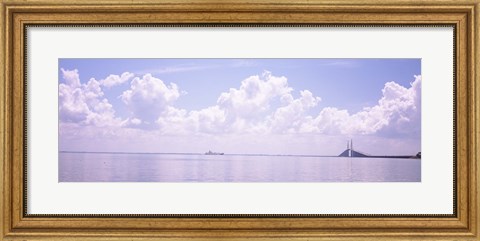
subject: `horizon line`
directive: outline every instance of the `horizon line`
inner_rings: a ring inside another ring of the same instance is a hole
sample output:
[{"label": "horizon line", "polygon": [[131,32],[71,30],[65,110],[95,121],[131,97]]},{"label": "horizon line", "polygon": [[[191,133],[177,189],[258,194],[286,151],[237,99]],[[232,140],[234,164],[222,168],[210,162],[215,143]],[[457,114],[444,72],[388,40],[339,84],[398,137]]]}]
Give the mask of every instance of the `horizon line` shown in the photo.
[{"label": "horizon line", "polygon": [[[183,155],[205,155],[205,153],[189,152],[181,153],[183,152],[125,152],[105,151],[59,151],[59,153],[86,153],[107,154],[162,154]],[[225,153],[222,155],[239,155],[260,156],[298,156],[325,157],[335,157],[335,155],[319,155],[311,154],[313,155],[303,154],[267,154],[255,153],[251,154],[231,153]]]},{"label": "horizon line", "polygon": [[[59,151],[59,153],[80,153],[103,154],[148,154],[153,155],[158,154],[181,155],[205,155],[205,153],[190,153],[168,152],[126,152],[92,151]],[[330,155],[298,154],[261,154],[257,153],[251,154],[243,154],[235,153],[225,154],[225,153],[221,155],[236,156],[285,156],[308,157],[341,157],[338,155]],[[386,157],[384,158],[393,157],[414,157],[417,155],[415,154],[411,155],[378,155],[366,156],[371,158],[380,157]]]}]

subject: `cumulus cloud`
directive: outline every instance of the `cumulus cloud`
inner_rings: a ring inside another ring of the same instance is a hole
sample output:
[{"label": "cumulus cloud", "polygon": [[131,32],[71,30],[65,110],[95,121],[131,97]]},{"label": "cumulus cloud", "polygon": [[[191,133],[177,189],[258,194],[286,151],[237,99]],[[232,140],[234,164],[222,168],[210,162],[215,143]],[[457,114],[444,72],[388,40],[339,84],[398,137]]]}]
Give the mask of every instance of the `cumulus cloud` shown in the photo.
[{"label": "cumulus cloud", "polygon": [[304,128],[304,123],[309,121],[311,118],[305,114],[307,110],[315,106],[320,102],[321,98],[319,97],[315,97],[311,92],[307,90],[300,91],[300,98],[295,99],[289,94],[282,97],[283,101],[289,103],[286,105],[278,108],[271,117],[270,124],[271,127],[274,132],[286,132],[290,133],[295,132],[299,132],[302,128],[302,132],[305,132]]},{"label": "cumulus cloud", "polygon": [[[99,144],[110,146],[109,150],[118,151],[118,145],[130,146],[131,151],[169,151],[185,152],[185,143],[193,147],[192,152],[200,152],[213,148],[230,153],[238,153],[329,154],[336,155],[343,150],[345,137],[355,139],[360,150],[377,154],[383,154],[381,150],[391,148],[385,154],[393,154],[392,149],[410,152],[418,151],[421,123],[421,76],[415,76],[409,86],[402,86],[395,82],[387,82],[379,92],[379,97],[376,103],[355,113],[332,106],[322,106],[322,99],[310,90],[294,90],[285,76],[276,76],[267,71],[262,74],[247,77],[231,88],[217,95],[217,101],[202,109],[184,109],[175,105],[179,98],[183,98],[183,91],[174,83],[168,83],[149,74],[136,77],[128,72],[118,75],[110,75],[102,80],[90,79],[82,84],[78,71],[61,69],[62,80],[59,86],[60,135],[66,148],[82,150],[87,144],[95,151]],[[122,118],[116,116],[115,107],[122,114]],[[70,147],[64,143],[76,143],[79,145]]]},{"label": "cumulus cloud", "polygon": [[[311,109],[319,104],[322,99],[308,90],[296,92],[289,86],[287,78],[274,76],[270,72],[266,72],[262,75],[251,76],[240,82],[239,88],[231,88],[226,92],[221,93],[218,98],[217,104],[200,110],[187,111],[168,105],[172,102],[162,98],[158,105],[160,115],[155,121],[163,133],[218,134],[240,133],[275,134],[288,133],[340,135],[371,135],[376,134],[385,136],[420,135],[421,97],[421,76],[416,76],[410,87],[404,87],[394,82],[387,82],[381,92],[383,94],[375,106],[366,107],[361,111],[352,114],[347,111],[333,107],[323,107],[318,114],[310,115]],[[163,84],[162,88],[163,92],[173,92],[171,99],[175,101],[178,97],[178,90],[174,84],[170,89]],[[293,97],[297,92],[300,97]]]},{"label": "cumulus cloud", "polygon": [[61,69],[62,75],[64,82],[59,84],[59,117],[61,122],[68,122],[86,125],[102,126],[119,124],[119,119],[115,118],[114,114],[115,112],[112,105],[109,102],[104,96],[99,82],[94,79],[90,79],[86,84],[81,84],[80,78],[77,70],[69,70]]},{"label": "cumulus cloud", "polygon": [[382,133],[392,135],[420,134],[421,106],[421,76],[415,76],[415,80],[408,89],[394,82],[387,82],[382,90],[382,96],[376,105],[372,107],[366,107],[361,111],[354,114],[350,114],[345,110],[340,110],[336,108],[324,108],[315,119],[312,120],[311,128],[321,133],[332,134],[367,134]]},{"label": "cumulus cloud", "polygon": [[152,124],[163,114],[174,101],[178,99],[181,94],[176,84],[172,83],[167,85],[161,80],[152,76],[151,74],[145,74],[142,78],[136,77],[131,82],[129,90],[124,91],[120,97],[129,109],[133,117],[140,120],[146,124]]},{"label": "cumulus cloud", "polygon": [[140,119],[134,118],[129,121],[134,125],[138,125],[142,123],[142,121]]},{"label": "cumulus cloud", "polygon": [[[174,83],[169,87],[157,81],[162,86],[158,88],[159,95],[166,98],[157,98],[156,109],[155,113],[158,113],[158,117],[155,122],[162,133],[167,134],[203,134],[255,133],[268,133],[270,128],[266,121],[267,117],[278,108],[278,103],[282,102],[284,106],[293,105],[285,108],[292,108],[298,104],[302,105],[301,109],[305,109],[309,106],[314,106],[319,101],[319,97],[313,97],[312,93],[308,91],[302,91],[300,99],[294,99],[291,93],[293,90],[288,84],[286,77],[277,77],[266,71],[261,76],[257,75],[248,77],[241,82],[238,88],[231,88],[226,92],[221,93],[217,100],[217,104],[203,109],[189,111],[174,107],[172,102],[179,97],[178,89]],[[138,98],[140,107],[145,108],[145,102],[144,98]],[[127,92],[121,97],[129,96],[133,93]],[[140,109],[138,115],[141,115],[144,110]],[[278,116],[282,115],[280,110]],[[151,87],[148,90],[156,89]],[[136,87],[131,89],[139,89]]]},{"label": "cumulus cloud", "polygon": [[193,127],[193,123],[190,122],[187,116],[187,111],[182,109],[175,108],[171,106],[167,106],[160,116],[155,122],[157,124],[158,128],[162,134],[186,134],[194,132]]},{"label": "cumulus cloud", "polygon": [[220,95],[217,101],[218,106],[226,111],[230,118],[254,118],[265,112],[270,110],[272,101],[276,98],[285,95],[289,95],[292,90],[288,85],[286,77],[276,77],[266,70],[261,77],[257,75],[249,77],[242,81],[240,86],[238,89],[230,88],[228,92],[225,92]]},{"label": "cumulus cloud", "polygon": [[[271,131],[271,123],[268,122],[273,120],[278,128],[281,124],[280,122],[284,121],[283,125],[290,121],[286,119],[288,114],[297,117],[302,113],[292,113],[296,111],[304,111],[316,105],[320,99],[319,97],[314,97],[312,93],[306,90],[300,92],[301,97],[295,100],[292,94],[293,89],[288,86],[287,78],[274,76],[266,70],[261,76],[257,75],[248,77],[241,82],[238,88],[231,88],[226,92],[221,93],[217,100],[217,104],[200,110],[194,110],[189,112],[171,107],[156,121],[164,130],[169,126],[181,133],[187,132],[212,134],[249,133],[265,134]],[[180,130],[182,125],[184,131]],[[272,113],[277,114],[271,117]],[[281,109],[276,109],[281,106]]]},{"label": "cumulus cloud", "polygon": [[[241,81],[238,86],[219,94],[217,102],[210,106],[199,110],[187,110],[176,107],[175,103],[183,93],[175,83],[166,84],[164,81],[149,74],[133,78],[133,74],[126,72],[121,75],[111,75],[103,80],[98,81],[92,78],[87,83],[82,84],[77,70],[67,70],[61,69],[64,82],[59,85],[60,113],[61,122],[79,123],[83,125],[103,126],[107,125],[122,128],[142,129],[164,135],[215,135],[244,134],[267,135],[292,134],[313,134],[353,136],[364,135],[377,135],[385,137],[412,136],[419,136],[421,125],[421,76],[416,76],[408,88],[393,82],[386,83],[381,91],[381,96],[376,105],[364,108],[355,114],[335,107],[322,107],[319,112],[312,113],[312,109],[322,103],[321,99],[309,90],[295,90],[290,86],[286,77],[273,75],[266,70],[263,74],[248,77]],[[131,80],[129,88],[123,91],[119,97],[131,113],[123,120],[116,117],[113,106],[104,95],[102,87],[111,87]]]},{"label": "cumulus cloud", "polygon": [[191,111],[189,114],[189,119],[193,126],[193,130],[206,133],[218,133],[227,132],[226,118],[227,118],[225,109],[220,108],[217,104],[217,106],[213,106],[197,111]]},{"label": "cumulus cloud", "polygon": [[[411,136],[420,137],[421,131],[421,83],[422,77],[419,75],[415,77],[415,81],[411,83],[411,87],[407,89],[395,87],[391,90],[396,97],[384,101],[388,103],[381,103],[387,105],[390,110],[396,110],[389,116],[390,124],[379,131],[379,134],[387,136]],[[396,108],[392,106],[397,105]],[[396,104],[394,100],[396,100]]]},{"label": "cumulus cloud", "polygon": [[106,78],[102,80],[99,81],[102,85],[107,87],[111,87],[122,84],[130,80],[134,75],[134,74],[127,72],[125,72],[120,75],[110,75]]}]

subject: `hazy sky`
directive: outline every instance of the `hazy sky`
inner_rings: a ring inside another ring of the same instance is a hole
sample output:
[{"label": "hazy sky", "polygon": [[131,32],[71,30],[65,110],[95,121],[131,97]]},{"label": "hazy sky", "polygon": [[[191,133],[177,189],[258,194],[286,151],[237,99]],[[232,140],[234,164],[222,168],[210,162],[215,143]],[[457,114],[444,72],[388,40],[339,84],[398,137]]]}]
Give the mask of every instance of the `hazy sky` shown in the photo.
[{"label": "hazy sky", "polygon": [[175,152],[188,153],[202,153],[209,150],[228,153],[303,154],[337,155],[345,149],[347,140],[353,138],[355,149],[371,154],[415,154],[420,151],[421,109],[421,59],[59,59],[59,110],[60,150],[67,151]]}]

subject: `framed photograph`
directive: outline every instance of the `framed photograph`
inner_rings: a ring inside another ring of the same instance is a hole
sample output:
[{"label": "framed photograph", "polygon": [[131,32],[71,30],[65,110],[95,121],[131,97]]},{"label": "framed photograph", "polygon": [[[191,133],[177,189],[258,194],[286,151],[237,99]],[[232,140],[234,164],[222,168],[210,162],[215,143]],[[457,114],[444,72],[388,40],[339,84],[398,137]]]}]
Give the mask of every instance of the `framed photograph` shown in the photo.
[{"label": "framed photograph", "polygon": [[67,2],[10,0],[1,2],[1,144],[1,240],[105,240],[242,239],[374,240],[479,240],[478,129],[478,50],[479,46],[478,21],[480,4],[479,0],[406,2],[402,1],[263,1],[242,1],[223,3],[208,1],[100,1],[84,0]]},{"label": "framed photograph", "polygon": [[[324,182],[421,182],[421,59],[280,59],[211,59],[112,59],[59,59],[58,114],[58,141],[59,147],[58,160],[59,182]],[[362,106],[361,102],[373,103],[372,106]],[[383,72],[372,75],[375,69]],[[231,27],[228,32],[239,30]],[[164,78],[174,81],[169,83]],[[133,72],[122,72],[129,69]]]}]

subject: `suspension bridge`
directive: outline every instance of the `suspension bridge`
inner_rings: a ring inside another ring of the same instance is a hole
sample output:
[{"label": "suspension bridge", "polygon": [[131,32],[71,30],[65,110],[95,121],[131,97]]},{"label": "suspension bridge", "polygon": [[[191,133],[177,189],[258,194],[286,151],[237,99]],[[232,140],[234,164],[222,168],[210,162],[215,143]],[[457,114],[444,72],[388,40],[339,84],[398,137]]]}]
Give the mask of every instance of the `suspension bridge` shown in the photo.
[{"label": "suspension bridge", "polygon": [[347,141],[347,149],[338,156],[341,157],[370,157],[372,156],[366,153],[362,152],[353,149],[353,140],[349,140],[351,141]]},{"label": "suspension bridge", "polygon": [[354,150],[353,147],[353,140],[349,140],[351,141],[347,141],[347,149],[340,154],[339,157],[359,157],[378,158],[421,158],[421,154],[420,152],[416,155],[406,155],[388,156],[372,155],[358,150]]}]

